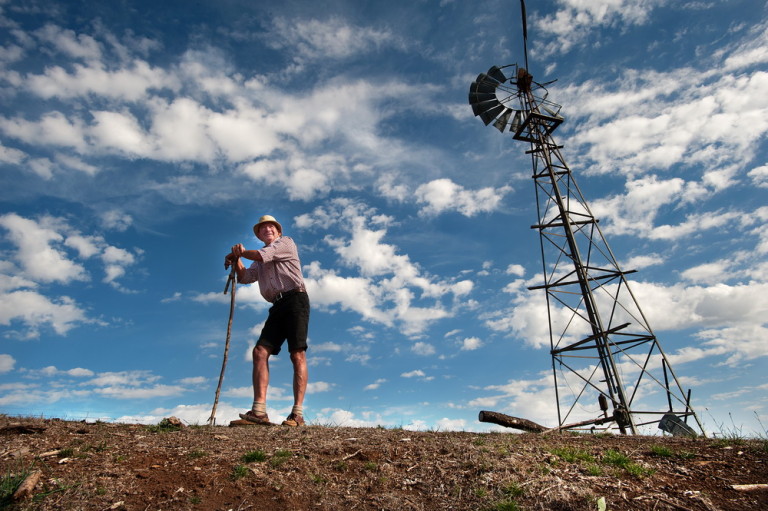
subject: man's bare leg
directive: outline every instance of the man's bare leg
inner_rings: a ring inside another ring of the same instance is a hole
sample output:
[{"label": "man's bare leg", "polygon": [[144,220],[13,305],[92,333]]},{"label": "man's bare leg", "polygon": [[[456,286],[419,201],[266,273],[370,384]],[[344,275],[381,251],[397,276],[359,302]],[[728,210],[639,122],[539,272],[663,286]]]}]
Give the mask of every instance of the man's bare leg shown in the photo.
[{"label": "man's bare leg", "polygon": [[308,376],[308,372],[306,360],[306,350],[291,351],[290,356],[294,371],[293,382],[294,404],[290,415],[283,423],[283,425],[294,426],[299,426],[304,425],[303,412],[303,402],[306,391]]},{"label": "man's bare leg", "polygon": [[263,346],[257,346],[253,350],[253,369],[252,378],[254,394],[254,403],[261,403],[266,404],[267,392],[269,381],[269,358],[271,354],[269,350]]},{"label": "man's bare leg", "polygon": [[294,406],[303,406],[303,402],[306,390],[308,379],[308,373],[305,350],[301,350],[297,351],[291,352],[290,356],[294,371],[293,382]]}]

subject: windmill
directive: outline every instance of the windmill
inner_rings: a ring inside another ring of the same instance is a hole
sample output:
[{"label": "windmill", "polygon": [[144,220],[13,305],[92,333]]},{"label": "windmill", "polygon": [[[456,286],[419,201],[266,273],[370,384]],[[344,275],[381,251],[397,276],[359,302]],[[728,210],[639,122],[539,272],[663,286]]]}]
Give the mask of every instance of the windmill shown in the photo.
[{"label": "windmill", "polygon": [[525,3],[521,0],[525,67],[514,64],[492,67],[479,75],[469,88],[469,102],[475,116],[515,140],[527,143],[532,165],[538,220],[532,227],[539,233],[542,262],[543,284],[528,288],[545,291],[549,326],[550,349],[557,407],[558,429],[593,429],[617,430],[623,434],[637,434],[651,425],[673,434],[693,435],[704,430],[690,403],[690,390],[684,391],[630,287],[627,275],[635,272],[621,269],[561,152],[552,134],[563,121],[561,106],[549,100],[548,83],[538,83],[528,71],[527,34]]}]

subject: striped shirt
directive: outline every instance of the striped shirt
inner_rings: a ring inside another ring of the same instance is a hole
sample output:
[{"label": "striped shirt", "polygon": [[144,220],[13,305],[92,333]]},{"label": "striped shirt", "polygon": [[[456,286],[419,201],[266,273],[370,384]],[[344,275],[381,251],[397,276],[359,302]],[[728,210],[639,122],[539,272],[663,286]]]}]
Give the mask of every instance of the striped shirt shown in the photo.
[{"label": "striped shirt", "polygon": [[254,261],[246,271],[244,278],[238,281],[244,284],[258,281],[261,295],[269,302],[274,302],[278,293],[285,292],[304,287],[304,284],[298,252],[295,242],[289,237],[281,236],[270,244],[258,250],[264,262]]}]

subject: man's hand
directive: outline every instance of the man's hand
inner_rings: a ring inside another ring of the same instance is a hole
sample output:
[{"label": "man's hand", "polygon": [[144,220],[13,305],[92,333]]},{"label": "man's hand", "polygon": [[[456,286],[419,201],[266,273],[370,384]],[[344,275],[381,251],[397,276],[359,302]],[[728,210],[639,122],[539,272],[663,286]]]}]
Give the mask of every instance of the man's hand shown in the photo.
[{"label": "man's hand", "polygon": [[242,256],[245,251],[245,247],[241,244],[237,244],[232,247],[230,253],[225,256],[224,266],[227,270],[231,265],[236,264],[237,260]]},{"label": "man's hand", "polygon": [[225,256],[224,265],[225,270],[229,269],[229,267],[236,263],[237,257],[232,253],[230,253]]}]

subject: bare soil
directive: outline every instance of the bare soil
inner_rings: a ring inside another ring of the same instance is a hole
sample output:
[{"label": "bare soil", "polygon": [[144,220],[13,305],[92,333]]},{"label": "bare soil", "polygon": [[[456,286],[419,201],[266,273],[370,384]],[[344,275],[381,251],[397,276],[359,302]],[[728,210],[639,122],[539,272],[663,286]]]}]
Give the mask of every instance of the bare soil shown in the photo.
[{"label": "bare soil", "polygon": [[[651,437],[574,434],[416,432],[398,429],[308,426],[300,428],[259,426],[237,427],[183,426],[179,428],[128,424],[71,422],[57,419],[11,418],[0,415],[0,475],[3,479],[0,509],[27,510],[341,510],[600,510],[624,510],[768,510],[768,488],[743,486],[768,484],[768,440]],[[24,496],[10,497],[19,482],[28,476],[33,486]]]}]

